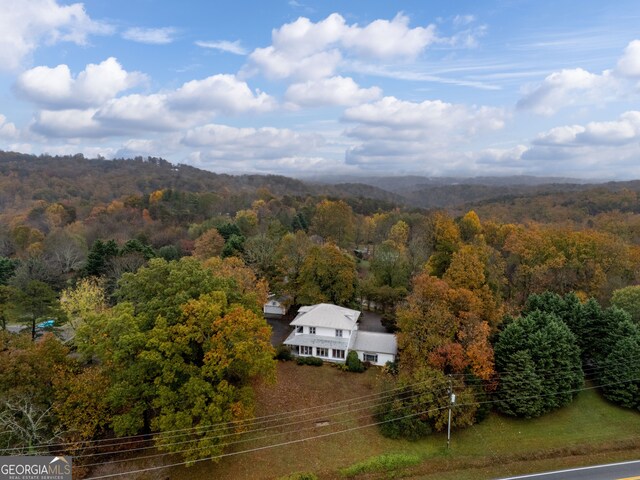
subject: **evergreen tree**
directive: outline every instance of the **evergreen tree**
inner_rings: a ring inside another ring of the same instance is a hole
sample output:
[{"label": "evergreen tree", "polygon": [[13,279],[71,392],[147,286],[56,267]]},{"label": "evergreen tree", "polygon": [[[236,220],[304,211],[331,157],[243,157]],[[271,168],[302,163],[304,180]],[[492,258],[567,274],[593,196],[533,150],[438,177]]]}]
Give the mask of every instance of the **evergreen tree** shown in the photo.
[{"label": "evergreen tree", "polygon": [[635,334],[626,336],[618,341],[602,364],[600,379],[604,396],[613,402],[624,407],[640,409],[640,332],[636,330]]},{"label": "evergreen tree", "polygon": [[499,402],[498,406],[501,411],[510,415],[528,418],[540,416],[543,412],[543,405],[542,396],[544,392],[542,382],[535,370],[535,366],[528,351],[526,350],[521,350],[514,353],[510,358],[510,371],[501,380],[501,385],[498,396]]},{"label": "evergreen tree", "polygon": [[85,276],[102,276],[106,274],[109,259],[118,255],[119,251],[119,247],[115,241],[112,239],[106,242],[97,239],[92,246],[87,257],[87,262],[85,268]]},{"label": "evergreen tree", "polygon": [[[580,358],[580,353],[575,337],[564,322],[553,314],[534,311],[528,315],[512,322],[501,333],[495,346],[495,359],[497,372],[508,382],[501,382],[498,393],[500,398],[506,399],[501,407],[507,413],[532,417],[563,406],[569,403],[575,395],[575,390],[583,385],[583,375]],[[522,405],[517,404],[523,382],[528,381],[534,382],[528,387],[534,391],[540,388],[543,395],[540,399],[540,404],[528,405],[532,399],[522,399]],[[509,377],[515,371],[516,377]],[[527,363],[527,355],[531,362]]]}]

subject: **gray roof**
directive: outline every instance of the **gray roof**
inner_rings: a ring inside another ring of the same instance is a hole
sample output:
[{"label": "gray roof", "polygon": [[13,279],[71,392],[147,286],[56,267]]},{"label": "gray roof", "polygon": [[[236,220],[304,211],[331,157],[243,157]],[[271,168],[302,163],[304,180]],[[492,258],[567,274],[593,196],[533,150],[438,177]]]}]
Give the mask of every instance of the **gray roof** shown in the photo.
[{"label": "gray roof", "polygon": [[384,353],[396,355],[397,353],[397,342],[395,334],[360,331],[355,332],[355,337],[353,349],[361,352]]},{"label": "gray roof", "polygon": [[296,317],[290,325],[295,326],[299,325],[321,327],[331,328],[335,329],[352,330],[355,326],[360,315],[359,311],[349,309],[330,304],[323,303],[311,306],[304,306],[300,308]]},{"label": "gray roof", "polygon": [[296,334],[293,331],[283,343],[286,345],[311,346],[345,350],[348,348],[349,338],[331,337],[307,334]]}]

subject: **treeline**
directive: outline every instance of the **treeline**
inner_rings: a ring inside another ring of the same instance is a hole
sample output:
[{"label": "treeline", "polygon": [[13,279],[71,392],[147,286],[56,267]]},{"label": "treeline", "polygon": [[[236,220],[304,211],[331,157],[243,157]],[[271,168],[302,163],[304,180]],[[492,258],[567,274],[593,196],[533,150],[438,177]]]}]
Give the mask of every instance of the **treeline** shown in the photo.
[{"label": "treeline", "polygon": [[234,175],[218,174],[183,164],[175,165],[156,157],[106,160],[101,158],[87,159],[80,154],[73,156],[30,155],[0,151],[0,221],[6,221],[16,215],[25,213],[42,201],[48,204],[59,203],[76,209],[81,219],[89,213],[91,208],[99,204],[108,204],[114,200],[124,200],[131,196],[146,196],[156,190],[170,190],[194,194],[215,193],[215,202],[210,198],[203,200],[210,209],[207,214],[227,214],[248,206],[266,190],[277,196],[307,197],[321,195],[353,199],[366,205],[374,211],[380,208],[388,209],[402,202],[402,197],[368,185],[352,184],[345,189],[328,185],[311,185],[295,179],[277,175]]},{"label": "treeline", "polygon": [[[598,388],[607,399],[625,408],[640,409],[640,323],[630,313],[616,306],[604,308],[594,299],[583,302],[573,293],[563,296],[549,292],[531,295],[517,317],[505,316],[494,330],[482,315],[481,303],[472,301],[472,292],[450,287],[446,281],[424,274],[416,279],[416,287],[399,314],[399,365],[388,371],[389,381],[386,389],[394,399],[378,408],[377,416],[382,433],[393,438],[417,439],[436,431],[444,431],[447,427],[450,396],[454,393],[456,398],[452,423],[454,428],[467,427],[483,420],[492,409],[521,418],[534,418],[567,405],[585,388]],[[633,303],[637,313],[640,286],[620,291],[615,300],[621,305]]]},{"label": "treeline", "polygon": [[[491,404],[513,415],[535,416],[568,403],[586,378],[597,381],[609,399],[634,408],[633,382],[621,380],[636,373],[619,369],[627,352],[636,352],[639,313],[640,249],[633,235],[617,234],[625,222],[607,223],[595,216],[592,224],[562,221],[543,223],[505,222],[471,210],[458,217],[443,211],[424,212],[395,207],[384,199],[293,194],[305,185],[282,177],[239,177],[231,180],[157,159],[109,162],[72,157],[15,157],[0,161],[6,205],[0,223],[0,324],[29,326],[21,335],[2,333],[0,347],[0,441],[14,452],[29,452],[41,445],[67,443],[71,452],[90,451],[91,440],[154,433],[155,445],[170,452],[173,444],[162,433],[194,428],[178,439],[202,447],[186,451],[187,460],[218,454],[222,448],[221,436],[194,433],[201,426],[233,420],[240,428],[252,417],[252,383],[273,378],[273,353],[261,308],[270,291],[294,305],[328,302],[360,309],[364,304],[383,313],[386,327],[398,333],[400,360],[390,381],[403,392],[394,403],[394,410],[380,413],[389,426],[416,437],[443,428],[447,395],[450,374],[460,403],[455,425],[462,426],[481,420]],[[405,419],[413,419],[415,398],[436,410],[401,424],[394,412],[406,411]],[[636,215],[630,210],[612,215]],[[62,340],[45,333],[52,329]]]}]

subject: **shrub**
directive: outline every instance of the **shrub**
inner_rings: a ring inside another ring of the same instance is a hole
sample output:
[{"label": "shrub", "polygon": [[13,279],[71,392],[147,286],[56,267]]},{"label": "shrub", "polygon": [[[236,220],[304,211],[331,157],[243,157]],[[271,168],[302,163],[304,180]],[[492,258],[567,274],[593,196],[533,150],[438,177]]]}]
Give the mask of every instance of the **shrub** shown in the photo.
[{"label": "shrub", "polygon": [[381,318],[381,322],[382,326],[384,326],[388,333],[396,333],[398,330],[397,323],[397,319],[395,313],[387,313],[383,314]]},{"label": "shrub", "polygon": [[347,371],[354,372],[360,373],[365,370],[364,366],[358,357],[357,352],[352,350],[348,352],[346,360]]},{"label": "shrub", "polygon": [[376,416],[377,421],[381,422],[379,426],[380,432],[386,437],[394,439],[404,438],[410,440],[417,440],[425,437],[430,434],[432,430],[429,424],[421,419],[419,415],[415,415],[413,404],[408,405],[400,398],[396,398],[392,401],[379,406]]},{"label": "shrub", "polygon": [[384,454],[367,459],[340,470],[341,475],[347,477],[352,477],[367,473],[380,472],[391,472],[401,468],[412,466],[421,462],[420,456],[416,455],[400,453],[394,453],[390,454]]},{"label": "shrub", "polygon": [[275,357],[273,358],[277,360],[288,361],[292,360],[293,358],[291,351],[289,347],[285,345],[279,345],[276,350]]},{"label": "shrub", "polygon": [[318,480],[318,478],[314,473],[308,472],[298,472],[278,478],[280,479],[277,480]]},{"label": "shrub", "polygon": [[393,375],[394,376],[398,374],[398,366],[397,362],[391,361],[387,361],[384,366],[383,370],[385,374]]},{"label": "shrub", "polygon": [[297,357],[296,361],[298,365],[322,366],[324,361],[320,358],[316,357]]}]

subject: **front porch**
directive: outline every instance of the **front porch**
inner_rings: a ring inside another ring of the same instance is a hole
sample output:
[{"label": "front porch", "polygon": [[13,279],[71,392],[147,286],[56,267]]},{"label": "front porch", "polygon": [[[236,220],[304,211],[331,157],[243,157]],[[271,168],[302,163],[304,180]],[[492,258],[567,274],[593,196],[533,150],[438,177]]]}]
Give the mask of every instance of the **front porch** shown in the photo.
[{"label": "front porch", "polygon": [[298,334],[292,332],[283,343],[291,348],[292,354],[298,356],[311,356],[332,362],[345,362],[347,351],[349,347],[349,338],[337,338],[324,337],[308,334]]}]

